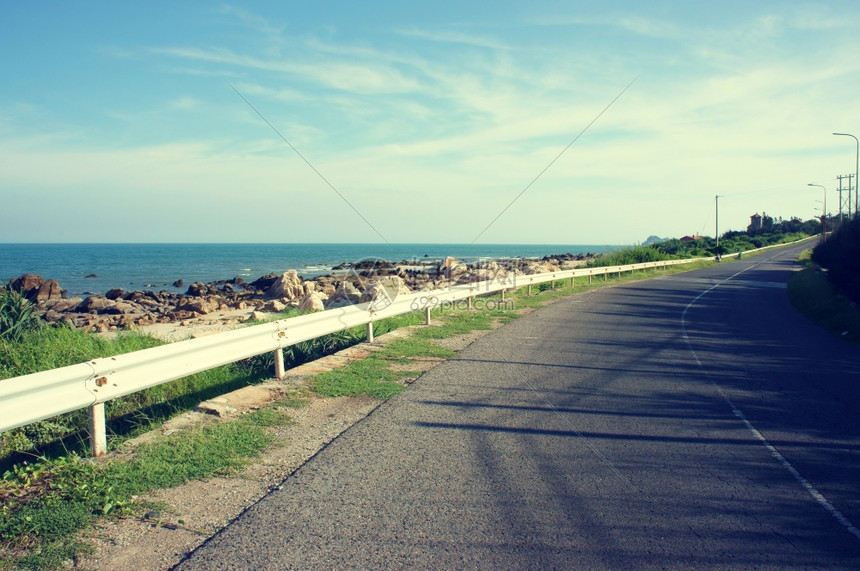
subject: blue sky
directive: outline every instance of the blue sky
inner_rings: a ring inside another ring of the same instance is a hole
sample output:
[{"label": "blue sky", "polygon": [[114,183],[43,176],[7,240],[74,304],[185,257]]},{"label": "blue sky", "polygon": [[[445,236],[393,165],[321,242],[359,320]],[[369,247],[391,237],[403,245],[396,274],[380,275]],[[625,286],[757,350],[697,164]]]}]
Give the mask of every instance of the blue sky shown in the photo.
[{"label": "blue sky", "polygon": [[[0,242],[372,242],[630,244],[648,237],[714,233],[714,196],[720,194],[720,230],[744,229],[752,213],[813,218],[823,192],[806,186],[810,181],[828,187],[828,211],[837,212],[836,175],[854,172],[855,140],[831,135],[834,130],[860,135],[860,7],[853,2],[472,2],[245,2],[240,5],[190,2],[6,2],[0,29]],[[234,86],[319,172],[312,170],[229,86]],[[561,152],[633,80],[633,85],[559,158]],[[556,161],[511,205],[513,200],[557,157]]]}]

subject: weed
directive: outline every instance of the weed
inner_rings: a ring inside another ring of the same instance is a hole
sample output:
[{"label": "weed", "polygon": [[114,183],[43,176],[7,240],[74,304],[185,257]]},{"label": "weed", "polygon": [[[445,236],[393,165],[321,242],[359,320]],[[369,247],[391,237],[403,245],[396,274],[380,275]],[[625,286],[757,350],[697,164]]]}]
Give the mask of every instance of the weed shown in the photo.
[{"label": "weed", "polygon": [[856,345],[860,345],[860,310],[847,298],[839,293],[819,266],[809,259],[809,250],[798,261],[805,267],[802,271],[794,273],[788,283],[788,293],[791,303],[808,318],[826,330]]},{"label": "weed", "polygon": [[271,407],[264,407],[242,417],[242,421],[250,423],[255,426],[263,427],[278,426],[287,426],[295,422],[289,414],[282,410]]},{"label": "weed", "polygon": [[[375,356],[380,359],[386,359],[396,361],[402,364],[407,364],[410,362],[409,357],[417,357],[448,358],[454,356],[456,352],[433,343],[427,338],[422,338],[417,334],[412,337],[407,339],[399,339],[391,343],[384,349],[376,353]],[[430,330],[420,329],[418,332]]]},{"label": "weed", "polygon": [[0,483],[0,496],[4,501],[0,513],[0,543],[13,552],[24,549],[28,551],[14,562],[17,567],[37,569],[58,568],[69,559],[86,552],[89,547],[76,539],[77,532],[91,525],[95,518],[132,510],[131,496],[157,488],[166,488],[213,475],[234,472],[243,466],[270,443],[272,437],[259,428],[289,421],[273,409],[260,415],[261,410],[238,421],[216,424],[171,436],[165,440],[140,446],[133,460],[116,460],[98,465],[73,455],[53,461],[43,459],[33,465],[26,465],[6,473]]},{"label": "weed", "polygon": [[272,406],[281,406],[291,408],[301,408],[306,406],[310,403],[311,397],[310,390],[306,387],[299,387],[289,391],[285,397],[274,402]]},{"label": "weed", "polygon": [[33,304],[19,293],[4,286],[0,286],[0,338],[10,341],[18,341],[26,331],[38,328],[39,323],[35,316]]},{"label": "weed", "polygon": [[405,388],[396,381],[419,374],[418,372],[394,372],[388,369],[388,364],[374,356],[359,361],[355,361],[342,368],[323,373],[313,378],[311,386],[312,390],[320,395],[329,397],[352,396],[367,396],[383,400],[401,392]]}]

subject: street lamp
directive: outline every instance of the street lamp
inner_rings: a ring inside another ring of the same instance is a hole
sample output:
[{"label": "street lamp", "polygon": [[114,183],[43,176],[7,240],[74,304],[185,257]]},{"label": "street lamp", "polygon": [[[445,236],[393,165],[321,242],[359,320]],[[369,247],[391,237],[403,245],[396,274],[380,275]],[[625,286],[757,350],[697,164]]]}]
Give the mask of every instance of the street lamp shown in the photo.
[{"label": "street lamp", "polygon": [[826,189],[823,185],[812,183],[808,183],[808,186],[813,187],[818,187],[822,188],[824,192],[824,196],[822,218],[822,241],[826,241],[827,230],[826,223],[827,216],[826,199]]},{"label": "street lamp", "polygon": [[[848,136],[854,138],[856,147],[855,162],[855,176],[854,180],[855,198],[854,211],[856,217],[858,212],[858,193],[858,182],[860,182],[857,175],[860,175],[860,141],[858,141],[857,137],[848,133],[838,133],[834,132],[833,135],[842,136]],[[848,209],[848,218],[851,219],[851,195],[850,184],[849,186]]]}]

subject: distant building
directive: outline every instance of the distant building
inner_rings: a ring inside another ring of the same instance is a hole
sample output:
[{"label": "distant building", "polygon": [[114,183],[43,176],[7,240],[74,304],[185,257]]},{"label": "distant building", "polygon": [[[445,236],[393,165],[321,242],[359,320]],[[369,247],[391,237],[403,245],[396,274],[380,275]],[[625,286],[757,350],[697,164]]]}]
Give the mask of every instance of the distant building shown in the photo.
[{"label": "distant building", "polygon": [[704,239],[700,236],[696,234],[697,235],[685,236],[681,238],[680,237],[680,241],[685,242],[690,242],[702,240]]},{"label": "distant building", "polygon": [[753,233],[761,230],[762,226],[762,217],[757,213],[756,213],[750,217],[751,224],[747,228],[747,233]]}]

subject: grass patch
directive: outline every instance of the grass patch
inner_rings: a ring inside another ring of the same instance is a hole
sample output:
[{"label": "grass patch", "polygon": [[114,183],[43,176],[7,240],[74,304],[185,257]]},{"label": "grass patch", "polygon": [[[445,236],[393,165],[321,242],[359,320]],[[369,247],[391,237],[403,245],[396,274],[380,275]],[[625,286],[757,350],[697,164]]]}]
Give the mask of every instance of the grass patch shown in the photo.
[{"label": "grass patch", "polygon": [[460,312],[452,315],[450,314],[443,317],[441,324],[437,324],[430,327],[417,329],[413,334],[413,337],[421,339],[441,339],[456,335],[465,334],[475,330],[488,330],[492,328],[494,320],[493,314],[489,312],[472,311],[474,312]]},{"label": "grass patch", "polygon": [[823,270],[810,259],[811,250],[805,252],[797,261],[805,268],[793,274],[788,283],[788,293],[791,303],[805,316],[826,330],[857,346],[860,346],[860,309],[846,297],[840,294],[832,284]]},{"label": "grass patch", "polygon": [[302,408],[309,405],[311,401],[311,395],[310,390],[306,387],[298,387],[288,391],[286,396],[272,403],[273,406],[278,406],[290,408]]},{"label": "grass patch", "polygon": [[[430,329],[418,329],[411,338],[397,340],[389,344],[382,350],[375,354],[375,358],[398,362],[402,364],[406,364],[410,362],[409,358],[418,357],[426,357],[446,359],[455,355],[456,351],[442,347],[431,342],[429,338],[417,334]],[[441,337],[432,337],[438,339]]]},{"label": "grass patch", "polygon": [[[238,363],[216,368],[141,391],[106,403],[106,415],[111,446],[158,426],[165,421],[192,408],[202,401],[271,378],[274,368],[274,357],[271,352]],[[15,342],[0,338],[0,379],[8,378],[80,363],[94,358],[111,356],[163,345],[163,341],[135,332],[123,332],[111,339],[65,327],[45,327],[23,332]],[[0,472],[32,457],[59,458],[73,451],[84,456],[88,451],[87,435],[88,412],[79,410],[2,433],[0,437]],[[357,327],[294,345],[285,350],[285,365],[290,368],[365,341],[365,327]],[[381,320],[374,325],[378,335],[423,321],[421,314],[410,314]],[[283,313],[279,318],[292,316]]]},{"label": "grass patch", "polygon": [[273,437],[260,427],[290,422],[280,411],[265,408],[231,422],[219,423],[177,434],[157,442],[140,446],[131,460],[119,459],[100,464],[84,460],[73,454],[53,461],[46,459],[6,472],[0,485],[0,497],[4,501],[0,513],[0,542],[11,566],[28,569],[50,569],[62,567],[68,560],[89,552],[90,546],[79,539],[79,532],[93,524],[97,518],[122,513],[133,513],[137,507],[131,497],[158,488],[169,488],[196,479],[235,472],[269,445]]},{"label": "grass patch", "polygon": [[547,303],[567,296],[613,285],[680,273],[711,266],[716,262],[709,260],[701,260],[687,264],[622,272],[620,278],[617,271],[606,274],[596,274],[591,277],[591,283],[587,276],[576,277],[572,286],[570,278],[533,285],[529,295],[527,285],[507,294],[507,298],[513,301],[517,309],[541,307]]},{"label": "grass patch", "polygon": [[404,386],[397,382],[405,378],[419,374],[415,372],[394,372],[389,369],[389,364],[382,360],[373,356],[365,359],[353,362],[344,367],[320,374],[313,378],[311,382],[311,387],[314,392],[327,397],[354,396],[367,396],[383,400],[391,397],[402,392]]}]

